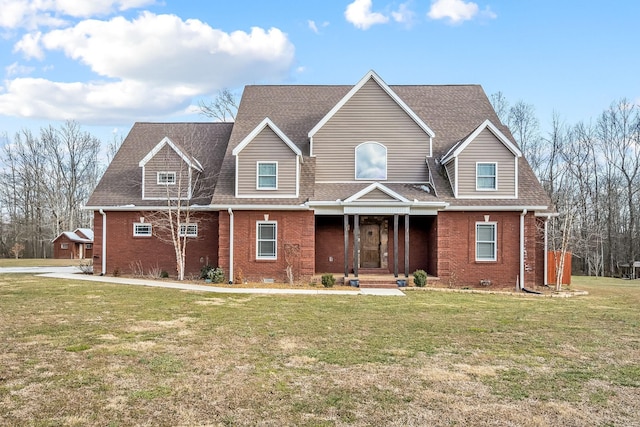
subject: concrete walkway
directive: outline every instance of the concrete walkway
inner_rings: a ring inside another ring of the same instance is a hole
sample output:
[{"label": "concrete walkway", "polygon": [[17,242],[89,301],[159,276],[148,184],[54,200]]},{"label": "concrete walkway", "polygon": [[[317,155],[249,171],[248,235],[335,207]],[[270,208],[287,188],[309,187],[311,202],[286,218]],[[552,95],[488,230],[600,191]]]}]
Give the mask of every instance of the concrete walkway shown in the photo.
[{"label": "concrete walkway", "polygon": [[310,295],[363,295],[386,296],[405,296],[405,294],[398,289],[361,289],[350,291],[344,291],[325,289],[312,290],[308,289],[289,289],[267,288],[232,288],[190,284],[186,283],[161,281],[118,277],[85,275],[66,272],[43,272],[40,276],[72,280],[78,280],[127,285],[144,286],[167,288],[206,292],[224,293],[245,294],[287,294]]},{"label": "concrete walkway", "polygon": [[31,274],[54,273],[80,273],[80,268],[73,266],[62,266],[64,267],[56,266],[51,266],[49,267],[0,267],[0,274],[7,273],[18,273]]}]

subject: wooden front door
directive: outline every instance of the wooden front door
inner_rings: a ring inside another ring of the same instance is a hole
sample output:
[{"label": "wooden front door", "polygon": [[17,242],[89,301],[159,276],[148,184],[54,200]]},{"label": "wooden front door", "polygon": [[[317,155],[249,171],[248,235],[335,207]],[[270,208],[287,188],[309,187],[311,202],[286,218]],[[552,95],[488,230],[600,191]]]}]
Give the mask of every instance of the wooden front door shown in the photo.
[{"label": "wooden front door", "polygon": [[361,249],[361,260],[360,264],[362,268],[380,268],[380,224],[378,223],[369,223],[361,225],[360,237]]}]

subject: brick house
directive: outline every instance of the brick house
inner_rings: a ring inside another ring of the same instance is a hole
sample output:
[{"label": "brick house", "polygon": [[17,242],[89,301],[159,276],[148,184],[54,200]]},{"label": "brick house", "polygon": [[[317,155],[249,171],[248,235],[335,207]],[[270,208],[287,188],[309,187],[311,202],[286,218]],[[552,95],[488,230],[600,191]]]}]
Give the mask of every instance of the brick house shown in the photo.
[{"label": "brick house", "polygon": [[61,259],[92,259],[93,255],[93,242],[94,238],[92,229],[84,228],[78,228],[72,232],[63,232],[52,241],[54,248],[54,258]]},{"label": "brick house", "polygon": [[133,259],[175,272],[175,258],[172,246],[161,243],[154,232],[153,212],[166,210],[167,202],[189,205],[194,215],[182,229],[193,236],[187,250],[187,269],[195,273],[206,263],[221,266],[231,280],[239,276],[251,281],[285,281],[287,268],[301,281],[327,271],[350,279],[369,272],[404,278],[419,268],[453,286],[470,286],[486,280],[499,287],[513,287],[517,281],[527,286],[544,284],[546,227],[550,201],[507,128],[499,120],[482,88],[477,85],[434,85],[389,86],[372,70],[353,86],[260,85],[245,87],[235,123],[135,123],[90,199],[87,207],[95,212],[95,271],[108,274],[116,268],[125,272]]}]

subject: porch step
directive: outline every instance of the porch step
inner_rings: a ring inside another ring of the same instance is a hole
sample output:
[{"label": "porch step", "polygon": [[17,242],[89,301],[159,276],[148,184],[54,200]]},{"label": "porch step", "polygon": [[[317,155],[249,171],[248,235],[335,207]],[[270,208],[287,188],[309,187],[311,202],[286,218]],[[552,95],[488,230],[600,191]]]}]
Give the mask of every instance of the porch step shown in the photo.
[{"label": "porch step", "polygon": [[[407,280],[407,284],[410,284],[410,279],[405,278],[404,275],[401,275],[397,278],[387,272],[386,274],[360,274],[357,278],[360,288],[398,288],[397,280]],[[351,276],[347,280],[355,280],[356,278]]]}]

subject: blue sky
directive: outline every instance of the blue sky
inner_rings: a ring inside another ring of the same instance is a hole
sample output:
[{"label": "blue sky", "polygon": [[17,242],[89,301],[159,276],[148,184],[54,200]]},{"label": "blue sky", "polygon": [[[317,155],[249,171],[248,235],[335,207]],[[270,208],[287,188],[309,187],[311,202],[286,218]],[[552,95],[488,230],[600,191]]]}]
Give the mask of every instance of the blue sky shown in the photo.
[{"label": "blue sky", "polygon": [[510,102],[521,100],[534,105],[544,130],[554,110],[569,123],[592,120],[614,101],[623,97],[640,104],[640,0],[619,0],[612,2],[561,0],[306,0],[236,1],[150,0],[0,0],[0,126],[0,132],[11,136],[24,127],[37,132],[40,127],[72,118],[107,143],[114,135],[125,135],[134,121],[183,121],[206,120],[193,111],[199,100],[208,98],[225,86],[239,93],[245,84],[354,84],[372,68],[389,84],[481,84],[489,95],[501,90]]}]

